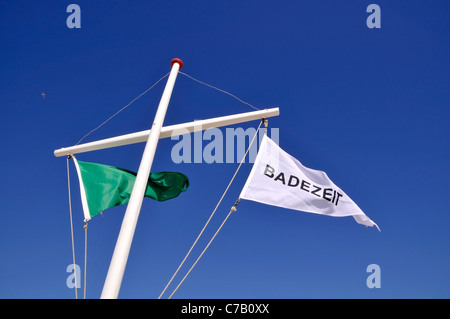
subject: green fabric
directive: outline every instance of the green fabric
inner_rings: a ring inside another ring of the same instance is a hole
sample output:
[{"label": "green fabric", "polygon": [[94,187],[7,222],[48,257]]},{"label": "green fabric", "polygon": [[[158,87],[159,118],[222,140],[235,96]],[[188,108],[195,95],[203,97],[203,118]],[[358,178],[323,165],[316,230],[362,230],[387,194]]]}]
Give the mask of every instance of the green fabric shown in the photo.
[{"label": "green fabric", "polygon": [[[107,165],[78,161],[81,175],[86,194],[90,216],[93,217],[107,209],[113,207],[126,204],[128,203],[136,177],[136,173],[123,169]],[[148,181],[145,196],[160,201],[168,200],[177,197],[182,192],[186,191],[189,186],[189,178],[183,174],[175,172],[158,172],[156,173],[151,173]]]}]

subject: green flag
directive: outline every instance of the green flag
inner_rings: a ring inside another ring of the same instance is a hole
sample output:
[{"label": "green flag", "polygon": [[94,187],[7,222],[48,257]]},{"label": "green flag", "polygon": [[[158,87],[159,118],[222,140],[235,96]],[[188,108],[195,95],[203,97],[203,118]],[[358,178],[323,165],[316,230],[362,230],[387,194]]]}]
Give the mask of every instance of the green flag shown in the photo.
[{"label": "green flag", "polygon": [[[78,161],[73,157],[79,177],[80,183],[81,194],[85,219],[88,220],[109,208],[121,205],[127,204],[130,198],[137,173],[112,166],[88,162]],[[189,181],[188,177],[181,173],[173,172],[159,172],[155,173],[151,173],[146,186],[145,196],[160,201],[165,201],[177,197],[182,192],[186,191],[189,186]]]}]

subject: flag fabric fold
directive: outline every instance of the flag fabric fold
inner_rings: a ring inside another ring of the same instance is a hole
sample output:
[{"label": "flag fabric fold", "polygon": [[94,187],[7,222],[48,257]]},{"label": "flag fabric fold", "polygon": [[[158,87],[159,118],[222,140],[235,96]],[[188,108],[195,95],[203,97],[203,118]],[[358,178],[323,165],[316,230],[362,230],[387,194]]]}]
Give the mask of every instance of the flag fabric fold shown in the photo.
[{"label": "flag fabric fold", "polygon": [[283,150],[268,137],[264,135],[259,151],[247,180],[240,194],[240,198],[280,207],[306,212],[336,217],[353,216],[357,223],[367,226],[376,226],[380,230],[378,226],[370,219],[364,213],[353,200],[331,181],[325,172],[308,168],[304,166],[296,159]]},{"label": "flag fabric fold", "polygon": [[[130,198],[136,177],[136,173],[125,169],[107,165],[88,162],[80,161],[73,157],[79,180],[82,203],[85,219],[86,221],[97,215],[107,209],[116,206],[127,204]],[[165,201],[177,197],[181,192],[185,192],[189,187],[189,181],[188,177],[181,173],[175,172],[157,172],[150,174],[145,192],[145,196],[158,201]]]}]

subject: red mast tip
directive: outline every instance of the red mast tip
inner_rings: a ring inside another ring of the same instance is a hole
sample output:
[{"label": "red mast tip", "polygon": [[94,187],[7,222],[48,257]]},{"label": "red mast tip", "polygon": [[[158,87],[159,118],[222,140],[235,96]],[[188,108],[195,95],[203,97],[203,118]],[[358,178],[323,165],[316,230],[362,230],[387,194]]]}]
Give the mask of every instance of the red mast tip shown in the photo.
[{"label": "red mast tip", "polygon": [[175,58],[171,61],[171,66],[172,68],[174,63],[178,63],[180,65],[179,69],[181,70],[183,66],[183,61],[182,63],[181,59]]}]

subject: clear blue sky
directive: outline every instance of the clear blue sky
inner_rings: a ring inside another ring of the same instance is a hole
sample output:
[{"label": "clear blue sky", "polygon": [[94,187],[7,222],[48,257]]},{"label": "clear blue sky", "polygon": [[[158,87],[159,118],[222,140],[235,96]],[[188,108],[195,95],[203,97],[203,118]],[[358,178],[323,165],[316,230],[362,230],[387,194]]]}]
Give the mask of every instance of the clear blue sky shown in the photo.
[{"label": "clear blue sky", "polygon": [[[281,116],[269,120],[269,126],[280,130],[280,146],[307,166],[325,171],[381,228],[382,232],[356,224],[352,218],[336,218],[296,212],[243,200],[198,265],[173,297],[180,298],[450,298],[449,210],[450,150],[449,144],[450,58],[450,2],[442,0],[384,1],[311,1],[47,1],[4,1],[0,3],[0,57],[2,213],[0,298],[74,298],[74,290],[66,287],[67,267],[72,261],[66,168],[66,159],[53,157],[54,149],[73,145],[83,136],[169,71],[171,58],[180,57],[185,64],[182,71],[232,93],[258,107],[280,107]],[[189,175],[192,187],[175,200],[161,203],[145,199],[121,289],[120,298],[157,298],[206,221],[236,169],[237,164],[174,164],[169,154],[177,141],[160,140],[153,169],[179,171]],[[164,125],[250,111],[248,106],[180,75],[176,83]],[[88,231],[88,298],[99,298],[126,207],[116,207],[91,220]],[[164,81],[90,137],[88,141],[149,129],[164,86]],[[144,144],[78,155],[78,159],[114,165],[132,170],[138,168]],[[245,163],[194,255],[198,254],[235,201],[252,167]],[[77,264],[83,265],[84,248],[83,219],[76,175],[71,162],[72,191]],[[81,7],[81,29],[68,29],[66,7],[73,2]],[[373,2],[381,7],[381,29],[368,29],[366,7]],[[381,288],[368,289],[366,266],[377,263],[381,270]],[[241,127],[257,127],[257,121]]]}]

